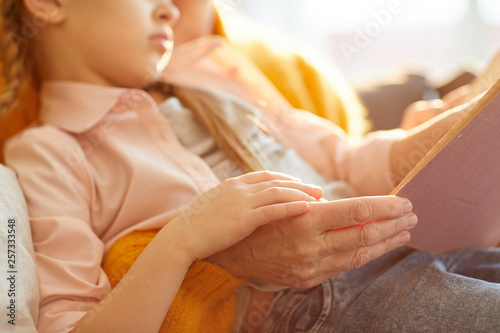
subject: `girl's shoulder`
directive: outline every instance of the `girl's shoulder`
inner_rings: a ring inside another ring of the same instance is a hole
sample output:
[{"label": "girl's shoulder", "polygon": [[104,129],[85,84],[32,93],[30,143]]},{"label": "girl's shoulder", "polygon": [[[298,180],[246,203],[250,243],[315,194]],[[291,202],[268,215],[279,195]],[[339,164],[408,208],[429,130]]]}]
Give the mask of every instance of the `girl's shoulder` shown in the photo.
[{"label": "girl's shoulder", "polygon": [[62,147],[67,144],[77,143],[77,142],[73,135],[54,126],[47,124],[33,123],[17,134],[7,140],[5,144],[6,148],[19,145],[20,144],[28,144],[34,146],[47,145],[51,145],[55,148]]},{"label": "girl's shoulder", "polygon": [[63,161],[67,160],[69,156],[81,155],[81,148],[76,139],[73,135],[54,126],[50,125],[33,124],[6,141],[4,147],[4,159],[7,164],[12,160],[26,159],[35,162],[43,160],[48,161]]}]

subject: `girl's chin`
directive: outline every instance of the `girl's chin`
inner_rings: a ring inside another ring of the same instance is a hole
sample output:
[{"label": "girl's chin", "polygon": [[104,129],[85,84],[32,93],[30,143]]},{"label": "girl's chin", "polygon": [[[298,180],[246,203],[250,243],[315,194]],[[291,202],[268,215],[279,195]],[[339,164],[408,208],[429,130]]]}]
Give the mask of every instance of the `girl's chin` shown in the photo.
[{"label": "girl's chin", "polygon": [[164,65],[159,62],[158,63],[152,64],[144,75],[141,84],[143,87],[147,87],[152,85],[160,81],[162,74],[163,71],[166,66],[166,64]]},{"label": "girl's chin", "polygon": [[170,61],[172,54],[172,52],[168,51],[164,53],[156,65],[156,71],[160,76],[162,72],[163,72]]}]

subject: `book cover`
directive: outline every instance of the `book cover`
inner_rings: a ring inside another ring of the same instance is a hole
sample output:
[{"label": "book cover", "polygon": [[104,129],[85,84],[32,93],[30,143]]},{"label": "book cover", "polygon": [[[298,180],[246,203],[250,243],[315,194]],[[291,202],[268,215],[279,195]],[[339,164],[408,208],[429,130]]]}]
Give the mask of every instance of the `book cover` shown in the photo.
[{"label": "book cover", "polygon": [[411,232],[411,240],[408,246],[434,253],[447,253],[455,250],[496,246],[500,241],[500,82],[499,80],[456,125],[451,129],[394,190],[392,194],[410,199],[413,204],[415,213],[419,219],[419,223]]}]

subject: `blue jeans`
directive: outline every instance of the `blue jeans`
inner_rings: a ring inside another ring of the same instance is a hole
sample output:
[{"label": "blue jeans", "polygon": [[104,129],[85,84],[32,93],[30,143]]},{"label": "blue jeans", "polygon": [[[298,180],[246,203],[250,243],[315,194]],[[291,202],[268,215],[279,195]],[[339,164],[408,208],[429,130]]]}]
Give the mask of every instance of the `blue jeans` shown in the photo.
[{"label": "blue jeans", "polygon": [[424,252],[402,247],[391,252],[359,269],[351,270],[328,280],[316,287],[307,290],[291,289],[277,292],[263,327],[262,332],[431,332],[500,332],[500,283],[500,249],[470,250],[435,256]]}]

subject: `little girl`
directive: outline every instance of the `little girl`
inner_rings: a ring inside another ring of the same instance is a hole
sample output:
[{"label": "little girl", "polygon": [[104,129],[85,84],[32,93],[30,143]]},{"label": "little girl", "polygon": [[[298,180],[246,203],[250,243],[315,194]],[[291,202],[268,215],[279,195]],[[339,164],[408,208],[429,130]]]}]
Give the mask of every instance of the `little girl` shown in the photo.
[{"label": "little girl", "polygon": [[[270,276],[251,275],[243,260],[230,260],[236,245],[266,260],[266,248],[271,242],[249,248],[248,243],[263,236],[294,243],[287,233],[306,223],[304,230],[323,228],[319,253],[326,253],[331,260],[318,260],[318,265],[330,265],[307,286],[313,286],[342,271],[359,266],[407,242],[416,219],[407,200],[387,196],[326,202],[321,200],[324,191],[316,186],[303,184],[293,177],[273,172],[245,172],[270,169],[297,174],[323,186],[326,199],[336,199],[351,195],[385,193],[409,170],[404,170],[423,138],[440,139],[460,112],[455,110],[410,133],[400,132],[377,134],[358,143],[352,142],[335,127],[292,113],[272,113],[285,107],[262,82],[260,95],[270,97],[254,105],[233,97],[245,97],[245,85],[225,85],[219,80],[211,81],[218,92],[179,88],[165,83],[189,81],[189,69],[182,75],[164,70],[172,51],[171,25],[175,23],[178,13],[169,0],[88,0],[84,1],[2,0],[2,59],[7,81],[0,98],[1,108],[12,108],[27,83],[39,88],[41,100],[38,122],[7,143],[4,159],[17,173],[28,203],[40,285],[40,316],[38,326],[40,332],[88,331],[155,332],[159,330],[185,275],[204,277],[195,282],[225,285],[234,282],[227,272],[240,277],[259,277],[268,282],[284,282],[287,278],[273,280]],[[111,246],[136,230],[159,230],[114,290],[101,266]],[[264,294],[275,299],[265,326],[267,330],[284,331],[276,325],[288,325],[297,319],[282,319],[290,312],[282,307],[294,304],[296,288],[291,293]],[[242,296],[238,301],[238,314],[250,322],[254,303]],[[487,311],[479,308],[484,319],[497,312],[498,307],[490,306]],[[235,69],[229,74],[248,78],[248,71]],[[469,298],[482,299],[484,292],[468,291]],[[235,320],[231,319],[219,331],[232,330]],[[496,286],[487,292],[497,301],[499,293]],[[333,314],[328,317],[331,329],[337,320]],[[190,85],[202,85],[203,77]]]}]

